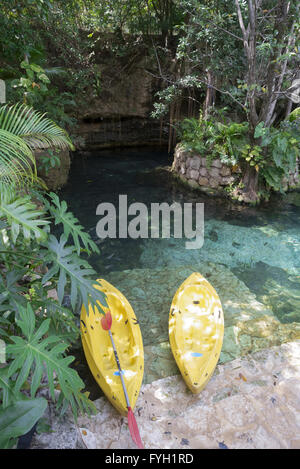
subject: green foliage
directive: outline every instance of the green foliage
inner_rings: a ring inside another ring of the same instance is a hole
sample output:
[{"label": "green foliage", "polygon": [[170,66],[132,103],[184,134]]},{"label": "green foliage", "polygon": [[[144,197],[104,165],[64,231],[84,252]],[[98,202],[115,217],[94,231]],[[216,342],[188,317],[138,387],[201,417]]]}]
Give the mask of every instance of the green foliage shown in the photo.
[{"label": "green foliage", "polygon": [[235,165],[241,156],[243,148],[247,141],[248,123],[232,123],[226,124],[212,119],[206,120],[201,118],[198,120],[193,118],[184,120],[179,127],[180,137],[186,148],[192,150],[196,151],[207,158],[208,166],[212,160],[219,158],[224,164]]},{"label": "green foliage", "polygon": [[256,126],[254,137],[260,140],[260,146],[266,149],[267,153],[261,164],[259,166],[261,170],[261,174],[270,188],[282,191],[284,178],[288,178],[290,172],[295,170],[297,158],[299,156],[300,146],[299,120],[291,121],[282,122],[279,128],[269,127],[264,127],[264,122],[262,122]]},{"label": "green foliage", "polygon": [[[76,103],[73,94],[69,92],[60,92],[58,88],[52,84],[53,78],[59,79],[68,76],[68,72],[61,67],[54,67],[45,69],[39,65],[23,61],[20,65],[22,72],[18,79],[13,77],[11,80],[8,80],[8,94],[11,100],[15,102],[22,101],[26,104],[33,107],[41,112],[46,113],[61,126],[72,128],[77,120],[73,117],[70,117],[66,112],[67,108],[69,112],[76,107]],[[25,71],[25,76],[22,75]]]},{"label": "green foliage", "polygon": [[205,120],[201,119],[184,119],[179,128],[180,137],[186,149],[195,151],[206,157],[208,166],[212,160],[220,158],[221,162],[232,166],[238,164],[242,167],[246,165],[253,166],[259,174],[261,180],[270,189],[283,191],[284,185],[284,179],[288,177],[290,172],[295,170],[297,157],[299,156],[300,144],[300,131],[299,119],[283,121],[278,128],[272,127],[265,127],[263,122],[257,125],[254,136],[256,141],[253,145],[250,139],[248,123],[224,123],[211,119]]},{"label": "green foliage", "polygon": [[60,167],[61,161],[60,162],[59,152],[51,149],[48,149],[44,155],[43,152],[40,156],[40,166],[41,170],[44,170],[46,175],[48,174],[49,170],[54,168],[56,167]]},{"label": "green foliage", "polygon": [[0,108],[0,129],[10,133],[21,138],[26,145],[31,149],[54,147],[63,149],[68,148],[74,149],[72,142],[65,131],[51,120],[45,117],[45,115],[40,112],[36,111],[31,107],[24,105],[17,104],[10,107],[6,105]]},{"label": "green foliage", "polygon": [[292,111],[288,117],[288,120],[291,122],[298,121],[296,120],[300,119],[300,107],[297,108],[293,110],[295,111]]},{"label": "green foliage", "polygon": [[[14,392],[19,392],[31,373],[30,394],[32,398],[36,395],[37,389],[40,387],[42,378],[46,374],[48,381],[49,390],[53,401],[57,401],[58,407],[62,406],[64,412],[66,409],[66,404],[70,403],[75,417],[77,416],[77,407],[82,411],[87,411],[92,406],[86,395],[80,392],[84,386],[76,371],[69,366],[75,358],[71,356],[65,356],[65,352],[67,347],[66,343],[61,343],[60,338],[54,335],[47,335],[49,328],[51,319],[49,318],[42,321],[37,329],[36,324],[35,315],[29,303],[26,308],[19,307],[16,322],[24,337],[16,336],[11,336],[12,344],[7,344],[7,352],[11,360],[7,372],[9,378],[16,376],[16,379],[12,378],[14,383]],[[62,391],[57,400],[55,394],[55,389],[59,389]]]},{"label": "green foliage", "polygon": [[33,182],[37,179],[35,162],[31,150],[21,137],[1,128],[1,107],[0,110],[0,165],[1,169],[0,192],[3,196],[5,190],[4,186],[8,188],[12,185],[21,185],[26,179],[26,183]]},{"label": "green foliage", "polygon": [[97,274],[85,260],[79,258],[76,253],[76,249],[71,246],[66,246],[67,238],[64,233],[59,240],[51,234],[46,246],[48,252],[45,258],[47,263],[52,266],[43,278],[43,285],[58,275],[57,288],[58,298],[61,303],[63,299],[67,282],[69,278],[71,291],[71,303],[74,310],[78,299],[85,305],[87,310],[89,301],[93,306],[97,307],[98,303],[103,303],[104,295],[94,288],[94,282],[89,279]]},{"label": "green foliage", "polygon": [[22,233],[24,242],[28,242],[32,237],[39,241],[44,239],[45,241],[47,235],[46,232],[41,229],[42,226],[48,225],[48,221],[42,218],[41,218],[45,213],[37,209],[36,205],[31,200],[29,196],[15,198],[15,200],[9,203],[4,200],[1,200],[0,205],[0,217],[5,217],[9,226],[9,235],[11,238],[12,243],[16,243],[18,236]]},{"label": "green foliage", "polygon": [[[80,258],[82,249],[88,254],[99,251],[96,245],[77,220],[68,210],[65,202],[61,202],[56,194],[45,195],[41,186],[33,188],[31,179],[36,175],[33,169],[29,178],[30,168],[34,165],[33,148],[43,146],[67,147],[72,145],[66,133],[43,115],[26,106],[17,105],[11,108],[6,106],[0,109],[0,138],[4,134],[4,143],[0,147],[0,183],[1,187],[0,208],[0,339],[5,342],[7,366],[0,369],[0,425],[6,421],[5,432],[1,432],[0,447],[11,447],[19,436],[29,430],[42,415],[44,408],[37,399],[40,391],[45,386],[49,387],[50,397],[63,414],[70,406],[76,419],[78,412],[90,412],[95,408],[83,391],[84,384],[71,365],[74,358],[68,355],[69,346],[78,341],[79,331],[74,311],[84,303],[87,308],[89,303],[101,310],[101,304],[105,304],[104,294],[94,287],[96,274],[85,259]],[[64,232],[58,240],[50,231],[54,224],[61,226]],[[64,295],[70,293],[72,309],[68,309],[63,306]],[[51,297],[49,291],[57,290],[57,299]],[[19,159],[24,172],[16,170]],[[9,415],[15,415],[15,424],[8,420]]]},{"label": "green foliage", "polygon": [[[13,195],[16,188],[37,184],[41,184],[37,177],[35,160],[32,151],[37,148],[46,148],[51,146],[62,149],[69,148],[73,148],[71,141],[66,132],[52,121],[30,107],[25,105],[17,104],[13,106],[0,106],[0,191],[2,204],[8,201]],[[19,207],[19,216],[20,214],[21,207]],[[16,205],[14,212],[16,215]]]},{"label": "green foliage", "polygon": [[23,76],[18,80],[14,80],[11,82],[11,86],[16,89],[20,88],[24,97],[24,102],[29,104],[33,106],[38,99],[39,94],[46,94],[48,91],[48,86],[47,86],[50,82],[50,80],[42,67],[36,64],[23,61],[20,65],[21,68],[25,70],[26,75],[24,78]]},{"label": "green foliage", "polygon": [[31,430],[31,429],[43,415],[47,406],[47,401],[43,398],[34,398],[36,399],[24,400],[24,399],[17,401],[1,410],[0,411],[0,448],[5,449],[12,448],[16,443],[18,437],[25,434]]},{"label": "green foliage", "polygon": [[70,234],[77,249],[77,254],[79,255],[81,250],[80,241],[82,242],[84,246],[87,253],[90,254],[93,252],[99,254],[99,250],[96,244],[92,240],[89,234],[85,232],[83,228],[79,223],[78,219],[76,219],[72,213],[67,211],[68,210],[67,203],[64,201],[60,202],[59,197],[55,193],[51,192],[49,196],[51,200],[51,203],[47,203],[45,200],[45,205],[55,220],[55,224],[63,223],[64,234],[67,238]]}]

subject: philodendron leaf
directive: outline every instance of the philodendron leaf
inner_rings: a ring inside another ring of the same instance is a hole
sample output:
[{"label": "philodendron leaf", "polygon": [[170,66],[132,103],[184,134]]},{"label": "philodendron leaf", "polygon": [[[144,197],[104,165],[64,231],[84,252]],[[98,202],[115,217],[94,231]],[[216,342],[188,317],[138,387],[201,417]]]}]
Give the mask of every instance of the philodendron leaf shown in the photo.
[{"label": "philodendron leaf", "polygon": [[106,306],[105,294],[95,287],[96,282],[91,278],[97,274],[88,263],[88,262],[80,258],[75,251],[74,246],[66,246],[67,239],[64,233],[59,240],[54,236],[50,235],[47,247],[49,253],[45,260],[52,264],[48,271],[44,276],[42,280],[43,284],[45,284],[52,279],[54,275],[59,275],[57,288],[59,301],[62,303],[64,293],[67,280],[70,280],[71,292],[70,296],[72,308],[75,309],[78,298],[88,311],[89,302],[93,308],[98,308],[102,312],[101,304]]},{"label": "philodendron leaf", "polygon": [[35,314],[29,302],[27,308],[19,307],[18,318],[16,322],[25,337],[15,336],[11,336],[11,343],[6,346],[7,353],[11,360],[7,372],[7,377],[13,379],[14,374],[18,374],[14,384],[13,391],[16,393],[21,391],[27,379],[30,377],[31,381],[30,389],[32,398],[34,397],[41,383],[42,378],[45,373],[47,374],[49,390],[52,400],[56,401],[55,389],[58,384],[61,391],[61,396],[57,402],[57,408],[66,403],[65,407],[70,405],[76,419],[78,412],[78,408],[82,412],[90,410],[93,406],[82,391],[85,385],[78,374],[70,365],[74,361],[74,356],[66,356],[66,351],[68,344],[61,342],[60,337],[55,335],[48,335],[51,318],[45,319],[37,328]]},{"label": "philodendron leaf", "polygon": [[51,199],[52,204],[47,203],[46,207],[50,212],[55,219],[55,224],[62,223],[64,228],[64,233],[68,239],[69,235],[71,235],[73,239],[78,255],[79,255],[81,250],[81,246],[80,241],[83,245],[89,255],[92,251],[99,254],[99,249],[88,233],[85,232],[83,227],[79,223],[78,219],[70,212],[68,211],[68,207],[66,201],[60,201],[58,196],[54,193],[52,191],[49,195]]},{"label": "philodendron leaf", "polygon": [[8,366],[7,366],[3,368],[0,368],[0,388],[2,391],[2,409],[4,409],[12,404],[16,401],[17,401],[21,400],[25,398],[25,396],[19,392],[16,392],[14,388],[14,382],[10,380],[8,376],[7,377]]},{"label": "philodendron leaf", "polygon": [[17,401],[4,409],[0,410],[0,448],[6,448],[11,447],[11,440],[19,437],[27,433],[43,415],[47,407],[47,400],[43,398],[36,398],[34,399]]}]

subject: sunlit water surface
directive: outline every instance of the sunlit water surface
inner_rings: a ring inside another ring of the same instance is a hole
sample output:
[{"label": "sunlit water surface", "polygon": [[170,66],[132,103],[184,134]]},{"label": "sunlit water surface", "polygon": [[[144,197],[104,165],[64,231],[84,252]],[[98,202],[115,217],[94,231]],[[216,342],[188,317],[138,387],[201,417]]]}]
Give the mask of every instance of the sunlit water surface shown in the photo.
[{"label": "sunlit water surface", "polygon": [[[300,321],[300,193],[290,193],[285,196],[275,195],[269,203],[256,208],[242,206],[231,202],[225,198],[208,196],[198,191],[190,190],[176,182],[168,172],[159,168],[172,165],[172,159],[165,151],[151,148],[138,148],[134,149],[119,149],[99,152],[89,157],[78,155],[73,158],[68,185],[61,191],[60,197],[67,201],[70,208],[99,246],[101,253],[92,257],[90,262],[102,278],[112,272],[136,269],[155,269],[197,264],[207,261],[225,265],[256,295],[258,301],[272,308],[273,312],[282,323]],[[186,239],[129,239],[98,239],[96,232],[96,226],[101,217],[95,213],[99,203],[110,202],[115,206],[118,216],[119,194],[126,194],[128,198],[128,205],[138,201],[144,203],[150,212],[151,203],[178,202],[182,205],[187,202],[204,203],[205,222],[204,241],[203,248],[196,250],[189,250],[185,248]]]}]

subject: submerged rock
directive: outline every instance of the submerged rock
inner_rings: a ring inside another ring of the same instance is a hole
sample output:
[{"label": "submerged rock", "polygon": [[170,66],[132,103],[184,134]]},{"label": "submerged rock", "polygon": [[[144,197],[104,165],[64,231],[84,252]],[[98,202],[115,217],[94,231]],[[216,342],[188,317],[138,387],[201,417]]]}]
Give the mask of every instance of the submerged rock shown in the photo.
[{"label": "submerged rock", "polygon": [[209,280],[219,295],[223,306],[225,326],[224,339],[220,360],[221,364],[253,351],[290,341],[300,337],[300,324],[296,323],[288,324],[282,324],[274,315],[272,309],[260,302],[244,283],[240,280],[225,266],[209,262],[189,266],[182,266],[171,268],[147,269],[137,269],[120,272],[113,272],[107,275],[107,280],[117,286],[127,298],[131,304],[139,320],[145,349],[145,366],[144,383],[150,383],[155,380],[179,373],[170,349],[168,338],[168,322],[170,306],[175,292],[182,282],[194,271],[198,271]]},{"label": "submerged rock", "polygon": [[300,237],[298,227],[285,228],[275,225],[240,226],[223,220],[207,219],[204,225],[204,243],[201,249],[186,249],[186,239],[149,239],[144,241],[142,254],[140,260],[143,266],[151,268],[192,265],[210,261],[219,264],[226,265],[230,268],[243,267],[250,267],[259,262],[263,262],[271,266],[278,267],[292,274],[299,274],[300,264]]}]

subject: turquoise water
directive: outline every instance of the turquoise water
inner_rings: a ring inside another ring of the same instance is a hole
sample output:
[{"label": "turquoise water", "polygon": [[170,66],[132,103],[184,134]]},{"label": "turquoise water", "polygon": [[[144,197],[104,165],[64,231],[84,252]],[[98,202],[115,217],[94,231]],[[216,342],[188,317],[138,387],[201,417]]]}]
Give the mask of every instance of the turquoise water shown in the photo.
[{"label": "turquoise water", "polygon": [[[67,201],[71,210],[97,243],[101,251],[100,256],[92,256],[91,263],[102,278],[116,271],[140,269],[163,269],[211,262],[225,266],[244,283],[260,302],[272,308],[274,315],[283,323],[300,321],[300,193],[292,193],[285,196],[275,195],[270,202],[257,208],[239,206],[221,197],[211,197],[177,184],[169,173],[160,168],[171,165],[172,159],[165,151],[147,148],[104,150],[87,158],[77,155],[73,160],[68,184],[61,192],[61,198]],[[143,202],[150,209],[150,204],[154,202],[204,203],[205,222],[204,245],[200,250],[185,250],[185,239],[110,239],[100,240],[96,234],[96,225],[100,218],[96,213],[97,205],[103,202],[111,202],[118,208],[119,194],[128,194],[128,205],[134,202]]]}]

